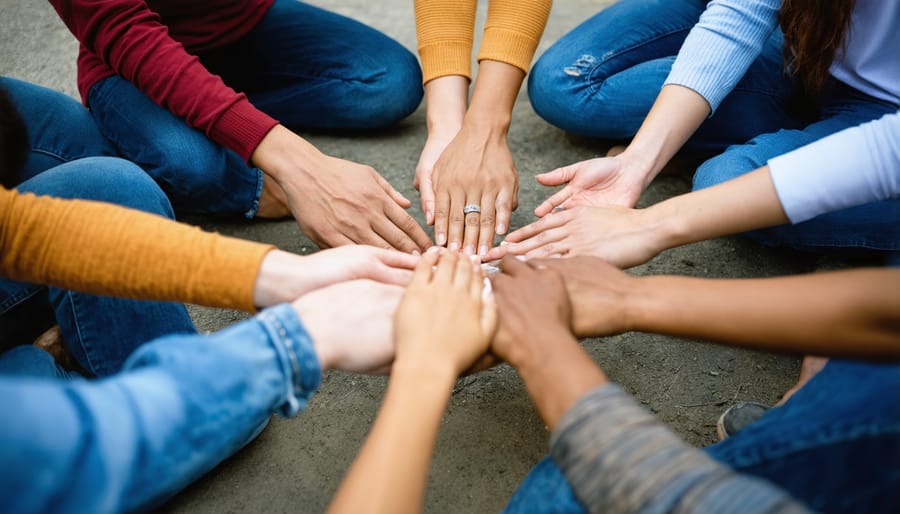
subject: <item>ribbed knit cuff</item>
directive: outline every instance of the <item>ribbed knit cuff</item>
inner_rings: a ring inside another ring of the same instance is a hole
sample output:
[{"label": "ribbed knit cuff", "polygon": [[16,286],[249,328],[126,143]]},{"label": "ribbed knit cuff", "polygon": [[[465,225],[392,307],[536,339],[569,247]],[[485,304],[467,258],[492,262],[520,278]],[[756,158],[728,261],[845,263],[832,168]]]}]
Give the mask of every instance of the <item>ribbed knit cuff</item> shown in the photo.
[{"label": "ribbed knit cuff", "polygon": [[455,75],[461,75],[471,79],[471,63],[472,41],[443,41],[436,44],[419,47],[419,51],[423,73],[423,84],[441,76]]},{"label": "ribbed knit cuff", "polygon": [[497,61],[512,65],[527,73],[529,69],[538,44],[538,40],[510,30],[499,28],[487,28],[477,57],[477,61],[488,60]]},{"label": "ribbed knit cuff", "polygon": [[280,122],[257,109],[242,95],[241,99],[224,112],[217,122],[212,126],[208,135],[212,139],[223,146],[232,150],[239,154],[245,161],[249,162],[250,156],[269,131]]}]

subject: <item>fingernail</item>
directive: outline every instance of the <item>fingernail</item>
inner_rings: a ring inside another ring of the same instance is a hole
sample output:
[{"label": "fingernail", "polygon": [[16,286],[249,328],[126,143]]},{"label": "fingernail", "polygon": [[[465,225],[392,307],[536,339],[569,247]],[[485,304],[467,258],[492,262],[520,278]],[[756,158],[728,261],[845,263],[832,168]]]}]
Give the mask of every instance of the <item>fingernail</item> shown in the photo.
[{"label": "fingernail", "polygon": [[468,256],[469,256],[473,255],[474,251],[474,249],[472,245],[466,245],[464,249],[464,254]]},{"label": "fingernail", "polygon": [[442,246],[446,243],[446,234],[442,233],[438,233],[436,239],[436,244]]},{"label": "fingernail", "polygon": [[442,247],[436,246],[432,246],[426,250],[426,254],[432,254],[440,252],[441,248]]},{"label": "fingernail", "polygon": [[477,253],[481,256],[483,256],[487,254],[489,250],[488,246],[487,245],[483,245],[479,247],[479,252]]},{"label": "fingernail", "polygon": [[426,220],[428,224],[432,223],[433,216],[431,211],[426,211]]},{"label": "fingernail", "polygon": [[523,261],[523,262],[527,260],[525,256],[523,255],[518,255],[514,257],[519,261]]},{"label": "fingernail", "polygon": [[460,245],[456,242],[452,242],[449,246],[449,249],[454,251],[458,250],[459,246]]},{"label": "fingernail", "polygon": [[505,246],[509,244],[508,242],[504,240],[505,241],[501,241],[500,244],[501,246]]},{"label": "fingernail", "polygon": [[412,249],[411,254],[416,256],[420,256],[422,254],[417,250],[413,250]]},{"label": "fingernail", "polygon": [[501,224],[500,224],[496,226],[496,233],[499,235],[505,233],[505,225]]}]

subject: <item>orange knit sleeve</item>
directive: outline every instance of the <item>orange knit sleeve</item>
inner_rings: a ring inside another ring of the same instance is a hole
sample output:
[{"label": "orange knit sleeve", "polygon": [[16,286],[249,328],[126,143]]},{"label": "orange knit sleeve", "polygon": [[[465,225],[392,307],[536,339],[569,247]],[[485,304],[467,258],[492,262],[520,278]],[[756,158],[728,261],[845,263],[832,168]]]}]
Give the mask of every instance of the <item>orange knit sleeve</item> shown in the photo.
[{"label": "orange knit sleeve", "polygon": [[424,84],[437,77],[451,75],[462,75],[471,79],[471,62],[476,6],[477,0],[414,0],[419,55],[422,63]]},{"label": "orange knit sleeve", "polygon": [[79,200],[63,200],[0,189],[0,273],[10,278],[96,294],[151,300],[176,301],[218,307],[253,311],[253,288],[263,257],[274,247],[210,233],[154,215],[109,204]]},{"label": "orange knit sleeve", "polygon": [[490,60],[502,62],[515,66],[527,73],[545,27],[551,10],[552,0],[490,0],[484,35],[477,58],[479,62],[483,60]]}]

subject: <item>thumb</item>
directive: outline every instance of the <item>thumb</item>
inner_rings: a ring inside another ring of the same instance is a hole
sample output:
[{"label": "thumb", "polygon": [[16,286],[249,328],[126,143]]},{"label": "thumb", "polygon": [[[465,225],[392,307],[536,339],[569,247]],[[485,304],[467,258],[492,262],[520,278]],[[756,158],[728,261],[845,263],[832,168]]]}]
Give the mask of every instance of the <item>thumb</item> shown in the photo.
[{"label": "thumb", "polygon": [[546,173],[539,174],[534,178],[541,184],[545,186],[556,186],[561,185],[570,181],[574,178],[576,171],[574,166],[570,165],[570,166],[561,167]]},{"label": "thumb", "polygon": [[376,172],[375,174],[377,182],[388,195],[399,205],[405,209],[411,207],[411,202],[391,185],[389,182]]}]

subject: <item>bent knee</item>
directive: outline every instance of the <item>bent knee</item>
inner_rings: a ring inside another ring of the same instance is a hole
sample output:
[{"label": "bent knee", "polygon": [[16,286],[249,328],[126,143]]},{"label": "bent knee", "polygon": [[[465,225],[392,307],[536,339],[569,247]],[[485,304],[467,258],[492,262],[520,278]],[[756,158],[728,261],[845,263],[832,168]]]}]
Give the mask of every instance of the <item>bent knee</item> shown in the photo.
[{"label": "bent knee", "polygon": [[391,125],[405,118],[415,111],[423,97],[422,74],[417,59],[406,48],[400,48],[391,59],[383,61],[390,63],[390,67],[384,67],[373,74],[371,79],[362,81],[359,86],[362,90],[359,95],[361,105],[355,114],[361,129],[371,129]]},{"label": "bent knee", "polygon": [[765,164],[759,163],[757,158],[743,146],[736,146],[728,149],[723,153],[706,161],[696,170],[693,180],[693,190],[699,190],[719,184],[743,175]]}]

